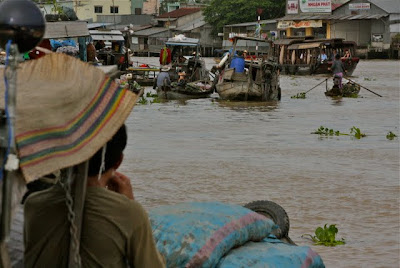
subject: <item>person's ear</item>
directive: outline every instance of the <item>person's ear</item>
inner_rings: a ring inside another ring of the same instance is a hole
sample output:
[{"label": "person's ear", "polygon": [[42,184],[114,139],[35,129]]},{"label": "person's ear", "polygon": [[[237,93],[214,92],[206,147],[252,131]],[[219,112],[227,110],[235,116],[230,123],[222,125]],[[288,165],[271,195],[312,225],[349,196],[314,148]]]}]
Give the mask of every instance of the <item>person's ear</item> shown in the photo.
[{"label": "person's ear", "polygon": [[118,168],[121,164],[123,160],[124,156],[124,155],[122,152],[120,155],[120,158],[113,167],[115,171],[116,170],[118,169]]}]

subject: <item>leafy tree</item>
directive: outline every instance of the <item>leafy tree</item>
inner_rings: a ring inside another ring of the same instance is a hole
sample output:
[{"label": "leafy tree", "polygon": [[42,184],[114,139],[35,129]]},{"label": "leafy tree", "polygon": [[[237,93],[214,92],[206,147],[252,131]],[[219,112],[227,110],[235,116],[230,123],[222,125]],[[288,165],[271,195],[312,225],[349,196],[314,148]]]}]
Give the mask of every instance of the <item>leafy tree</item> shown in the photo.
[{"label": "leafy tree", "polygon": [[215,36],[218,32],[222,32],[223,26],[226,25],[246,22],[255,21],[257,20],[257,9],[259,8],[263,9],[260,19],[263,20],[282,17],[285,13],[286,0],[211,0],[209,5],[204,10],[205,19],[213,28],[212,32]]}]

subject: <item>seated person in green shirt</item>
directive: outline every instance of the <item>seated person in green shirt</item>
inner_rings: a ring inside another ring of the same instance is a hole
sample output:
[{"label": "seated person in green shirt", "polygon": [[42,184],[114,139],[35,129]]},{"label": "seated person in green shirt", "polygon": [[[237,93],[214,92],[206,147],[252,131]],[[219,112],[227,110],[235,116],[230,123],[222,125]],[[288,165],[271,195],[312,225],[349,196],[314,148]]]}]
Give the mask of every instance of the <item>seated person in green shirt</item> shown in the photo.
[{"label": "seated person in green shirt", "polygon": [[[123,151],[126,145],[127,137],[125,125],[123,125],[107,144],[104,163],[105,167],[103,172],[99,176],[102,160],[102,148],[89,160],[89,167],[86,196],[83,215],[80,244],[81,267],[165,267],[165,261],[156,248],[148,216],[144,209],[134,198],[130,179],[124,175],[116,171],[123,159]],[[51,188],[30,194],[25,201],[24,213],[25,219],[24,234],[25,254],[24,259],[25,267],[67,267],[69,256],[70,234],[70,224],[67,217],[68,211],[65,200],[65,192],[58,182]]]}]

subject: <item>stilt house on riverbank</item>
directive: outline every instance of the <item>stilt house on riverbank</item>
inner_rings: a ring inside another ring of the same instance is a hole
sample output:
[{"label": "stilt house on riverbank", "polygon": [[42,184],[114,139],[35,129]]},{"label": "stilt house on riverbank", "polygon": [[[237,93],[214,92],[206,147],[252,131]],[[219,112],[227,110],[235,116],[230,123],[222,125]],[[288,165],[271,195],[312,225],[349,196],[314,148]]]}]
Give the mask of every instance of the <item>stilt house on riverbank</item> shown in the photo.
[{"label": "stilt house on riverbank", "polygon": [[399,0],[351,0],[339,5],[333,5],[335,1],[327,0],[307,1],[287,0],[286,14],[283,18],[279,18],[277,27],[281,34],[287,37],[304,36],[314,36],[318,38],[342,38],[348,41],[353,41],[357,43],[359,56],[370,58],[386,58],[390,57],[395,58],[399,58],[399,48],[398,37],[400,34],[400,5]]},{"label": "stilt house on riverbank", "polygon": [[131,48],[137,55],[150,55],[154,54],[158,55],[163,47],[166,40],[170,37],[180,34],[186,35],[186,37],[199,39],[201,40],[202,54],[204,56],[211,56],[215,48],[221,48],[222,38],[212,38],[211,33],[212,27],[204,21],[201,8],[181,8],[171,12],[165,13],[155,18],[156,26],[142,30],[133,32],[130,36],[132,41]]},{"label": "stilt house on riverbank", "polygon": [[[318,39],[341,38],[347,41],[354,41],[357,45],[357,54],[363,58],[400,58],[400,5],[399,0],[312,0],[287,0],[286,13],[284,17],[273,20],[265,21],[260,21],[261,27],[261,36],[265,38],[272,38],[305,37],[309,38],[313,37]],[[257,21],[224,26],[223,39],[223,49],[226,50],[230,45],[229,39],[236,35],[252,37],[254,33]],[[246,49],[251,51],[255,49],[253,46]]]}]

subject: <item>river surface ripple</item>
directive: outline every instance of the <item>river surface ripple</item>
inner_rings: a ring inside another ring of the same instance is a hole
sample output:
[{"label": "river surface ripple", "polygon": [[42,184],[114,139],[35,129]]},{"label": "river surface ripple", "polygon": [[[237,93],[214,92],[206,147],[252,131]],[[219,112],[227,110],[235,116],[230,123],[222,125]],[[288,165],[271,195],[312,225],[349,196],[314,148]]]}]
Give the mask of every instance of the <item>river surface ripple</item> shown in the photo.
[{"label": "river surface ripple", "polygon": [[[290,220],[290,237],[299,245],[309,245],[321,255],[327,267],[399,267],[400,222],[399,201],[399,139],[389,140],[385,137],[390,130],[399,136],[399,87],[400,62],[387,60],[361,60],[351,79],[384,97],[379,97],[364,89],[360,90],[360,97],[335,100],[324,95],[325,83],[309,92],[306,99],[292,99],[291,96],[308,90],[326,78],[326,76],[281,76],[282,100],[278,102],[260,103],[240,103],[219,101],[215,93],[212,98],[136,105],[127,122],[129,140],[121,170],[132,178],[136,199],[148,209],[155,206],[190,201],[217,201],[242,204],[257,200],[271,200],[281,205],[288,213]],[[345,238],[346,245],[334,247],[315,246],[302,234],[313,234],[316,228],[325,224],[336,224],[339,230],[337,238]],[[348,134],[351,127],[355,126],[368,136],[359,140],[349,136],[322,137],[311,133],[321,125]],[[157,64],[158,58],[134,57],[135,61]],[[209,70],[214,63],[212,58],[205,58]],[[333,85],[330,78],[328,86]],[[146,91],[152,90],[149,86]]]}]

